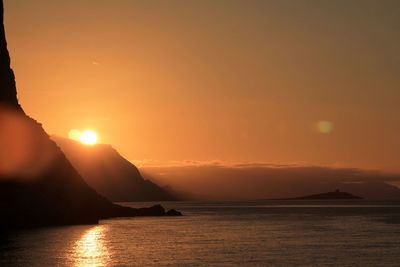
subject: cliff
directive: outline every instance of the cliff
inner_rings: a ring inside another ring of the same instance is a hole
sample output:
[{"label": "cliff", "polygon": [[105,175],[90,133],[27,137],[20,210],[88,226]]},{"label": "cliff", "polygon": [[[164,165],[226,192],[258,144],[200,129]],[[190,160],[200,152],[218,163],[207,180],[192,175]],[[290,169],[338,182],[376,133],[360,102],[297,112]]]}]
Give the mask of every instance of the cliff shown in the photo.
[{"label": "cliff", "polygon": [[10,66],[10,58],[9,54],[7,50],[7,44],[5,36],[4,19],[4,12],[3,1],[1,1],[0,12],[0,19],[2,23],[0,30],[0,75],[1,79],[0,80],[0,106],[7,106],[11,107],[15,110],[22,111],[17,99],[16,85],[14,73]]},{"label": "cliff", "polygon": [[96,223],[101,219],[113,217],[180,215],[174,211],[167,212],[159,205],[149,208],[133,209],[116,205],[98,194],[90,188],[71,164],[56,144],[47,135],[41,125],[31,118],[25,115],[18,101],[17,96],[15,77],[10,65],[10,57],[8,53],[4,27],[3,8],[3,1],[1,1],[0,54],[0,211],[1,217],[0,228],[13,228],[55,225]]}]

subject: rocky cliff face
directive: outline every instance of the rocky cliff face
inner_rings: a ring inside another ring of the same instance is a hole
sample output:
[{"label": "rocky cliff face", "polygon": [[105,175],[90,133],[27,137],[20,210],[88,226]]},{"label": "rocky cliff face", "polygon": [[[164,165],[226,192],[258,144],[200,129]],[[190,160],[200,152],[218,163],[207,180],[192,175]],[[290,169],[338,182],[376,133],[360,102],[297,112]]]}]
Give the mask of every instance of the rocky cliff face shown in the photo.
[{"label": "rocky cliff face", "polygon": [[161,206],[142,209],[132,209],[116,205],[98,194],[86,184],[82,178],[70,163],[56,144],[51,140],[39,123],[25,115],[17,99],[15,77],[10,65],[10,58],[7,48],[3,19],[3,3],[1,0],[0,54],[0,211],[1,217],[0,228],[9,228],[30,227],[52,225],[97,223],[98,220],[115,216],[178,215],[174,212],[166,213]]},{"label": "rocky cliff face", "polygon": [[16,85],[15,78],[13,71],[10,66],[10,57],[7,48],[7,44],[5,36],[5,30],[3,22],[4,20],[4,10],[3,1],[1,1],[0,5],[0,19],[2,23],[0,30],[0,78],[1,76],[0,83],[0,105],[6,105],[11,107],[17,110],[22,111],[17,99]]}]

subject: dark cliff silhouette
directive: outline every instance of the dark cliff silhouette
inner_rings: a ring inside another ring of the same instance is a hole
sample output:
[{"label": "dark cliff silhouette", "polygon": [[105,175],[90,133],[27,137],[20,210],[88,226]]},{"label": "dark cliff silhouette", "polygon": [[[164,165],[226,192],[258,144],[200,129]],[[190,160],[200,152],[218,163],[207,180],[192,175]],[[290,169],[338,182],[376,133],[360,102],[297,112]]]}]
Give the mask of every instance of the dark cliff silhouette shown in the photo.
[{"label": "dark cliff silhouette", "polygon": [[316,194],[305,196],[292,198],[288,198],[285,200],[338,200],[359,199],[363,199],[360,197],[356,196],[349,193],[340,191],[341,190],[335,190],[337,191],[328,192],[326,193]]},{"label": "dark cliff silhouette", "polygon": [[10,66],[10,57],[7,48],[7,44],[5,36],[4,19],[4,12],[3,1],[1,1],[0,14],[0,18],[2,25],[0,28],[0,78],[0,105],[5,106],[9,106],[13,108],[18,111],[22,112],[22,109],[19,104],[17,99],[17,95],[15,78],[14,73]]},{"label": "dark cliff silhouette", "polygon": [[96,223],[101,219],[113,217],[179,215],[181,214],[173,210],[166,212],[159,204],[150,208],[134,209],[116,205],[98,194],[86,184],[82,178],[70,163],[56,144],[47,135],[40,124],[25,114],[18,102],[16,86],[14,74],[10,66],[10,59],[5,36],[3,12],[3,1],[0,1],[1,6],[0,49],[0,211],[1,217],[0,228],[14,228],[72,224],[83,224]]},{"label": "dark cliff silhouette", "polygon": [[55,136],[50,137],[57,143],[68,159],[80,174],[89,186],[96,190],[100,194],[115,202],[146,201],[164,201],[177,200],[172,193],[150,181],[143,178],[136,166],[124,158],[110,145],[100,144],[92,146],[86,146],[76,141]]}]

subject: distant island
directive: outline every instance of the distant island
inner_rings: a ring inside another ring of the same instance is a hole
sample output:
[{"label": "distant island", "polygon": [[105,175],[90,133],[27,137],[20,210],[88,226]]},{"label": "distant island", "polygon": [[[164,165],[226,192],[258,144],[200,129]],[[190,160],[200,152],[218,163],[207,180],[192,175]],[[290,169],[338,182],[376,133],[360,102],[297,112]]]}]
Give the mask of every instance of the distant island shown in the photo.
[{"label": "distant island", "polygon": [[282,199],[285,200],[331,200],[350,199],[362,199],[362,197],[356,196],[346,192],[343,192],[338,189],[337,190],[330,192],[318,194],[309,195],[300,197],[290,198]]}]

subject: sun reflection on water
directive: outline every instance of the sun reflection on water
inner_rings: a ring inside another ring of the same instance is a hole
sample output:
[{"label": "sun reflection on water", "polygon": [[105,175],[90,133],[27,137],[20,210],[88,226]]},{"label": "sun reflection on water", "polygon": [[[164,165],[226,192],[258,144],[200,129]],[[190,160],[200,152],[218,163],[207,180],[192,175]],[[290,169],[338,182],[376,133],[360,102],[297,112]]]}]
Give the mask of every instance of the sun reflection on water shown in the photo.
[{"label": "sun reflection on water", "polygon": [[104,225],[98,225],[86,231],[81,237],[75,244],[74,250],[75,266],[105,266],[109,260],[109,253],[105,241],[107,229]]}]

